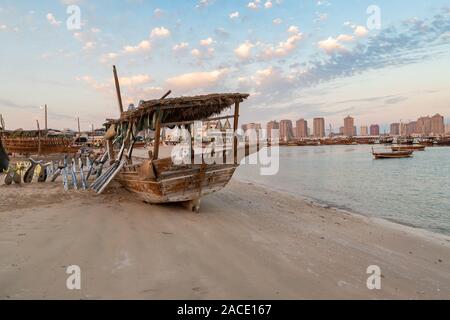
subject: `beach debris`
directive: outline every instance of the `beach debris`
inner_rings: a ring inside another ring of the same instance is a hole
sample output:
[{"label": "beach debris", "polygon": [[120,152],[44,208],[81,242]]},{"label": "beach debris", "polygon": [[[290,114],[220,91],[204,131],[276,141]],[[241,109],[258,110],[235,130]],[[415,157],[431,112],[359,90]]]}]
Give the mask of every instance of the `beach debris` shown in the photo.
[{"label": "beach debris", "polygon": [[48,171],[51,164],[52,163],[48,163],[44,164],[40,164],[40,169],[39,173],[38,180],[39,183],[43,183],[47,181],[48,175]]},{"label": "beach debris", "polygon": [[26,171],[23,179],[24,183],[28,183],[27,184],[32,182],[35,172],[36,168],[39,164],[39,162],[34,160],[31,158],[28,160],[31,162],[31,166]]},{"label": "beach debris", "polygon": [[44,162],[42,160],[37,161],[31,158],[26,161],[18,162],[13,166],[9,166],[5,172],[4,185],[20,184],[22,181],[27,184],[30,184],[34,181],[39,183],[52,182],[56,182],[58,178],[62,176],[63,187],[66,192],[71,189],[78,190],[89,190],[89,177],[95,177],[107,161],[107,155],[103,154],[98,160],[94,160],[91,155],[82,154],[69,159],[69,155],[65,155],[63,160]]}]

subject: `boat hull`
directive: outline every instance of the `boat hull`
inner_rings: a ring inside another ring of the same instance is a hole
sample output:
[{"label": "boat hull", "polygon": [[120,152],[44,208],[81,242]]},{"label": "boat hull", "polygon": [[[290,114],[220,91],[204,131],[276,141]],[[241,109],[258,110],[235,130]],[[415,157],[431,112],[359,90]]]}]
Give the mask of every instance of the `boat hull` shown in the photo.
[{"label": "boat hull", "polygon": [[233,176],[238,165],[207,165],[205,166],[199,165],[197,166],[192,166],[188,169],[184,169],[174,173],[169,171],[155,179],[149,179],[143,180],[139,173],[139,167],[127,167],[116,177],[116,181],[129,191],[135,193],[143,200],[149,203],[155,204],[184,202],[197,200],[206,195],[219,191],[225,187]]},{"label": "boat hull", "polygon": [[402,151],[425,151],[426,146],[420,146],[407,145],[403,146],[394,146],[392,147],[392,151],[397,151],[395,152]]},{"label": "boat hull", "polygon": [[405,151],[403,152],[382,153],[373,153],[374,158],[377,159],[386,159],[405,158],[409,158],[413,156],[413,152],[411,151]]},{"label": "boat hull", "polygon": [[78,153],[79,148],[71,147],[71,139],[55,138],[43,138],[39,140],[39,138],[11,138],[7,137],[9,138],[4,138],[4,146],[6,150],[10,153],[25,154],[36,154],[40,152],[40,154],[67,153]]}]

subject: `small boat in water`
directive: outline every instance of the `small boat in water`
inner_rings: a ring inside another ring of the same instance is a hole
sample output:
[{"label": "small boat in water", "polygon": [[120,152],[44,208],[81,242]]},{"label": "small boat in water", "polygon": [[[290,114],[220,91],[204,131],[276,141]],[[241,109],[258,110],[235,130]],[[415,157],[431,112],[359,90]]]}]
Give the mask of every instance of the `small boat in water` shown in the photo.
[{"label": "small boat in water", "polygon": [[426,146],[422,145],[395,145],[397,146],[392,146],[392,151],[398,152],[399,151],[425,151]]},{"label": "small boat in water", "polygon": [[413,156],[413,152],[415,152],[411,150],[403,151],[382,152],[376,152],[373,150],[372,149],[372,153],[375,159],[384,159],[403,158],[409,158]]}]

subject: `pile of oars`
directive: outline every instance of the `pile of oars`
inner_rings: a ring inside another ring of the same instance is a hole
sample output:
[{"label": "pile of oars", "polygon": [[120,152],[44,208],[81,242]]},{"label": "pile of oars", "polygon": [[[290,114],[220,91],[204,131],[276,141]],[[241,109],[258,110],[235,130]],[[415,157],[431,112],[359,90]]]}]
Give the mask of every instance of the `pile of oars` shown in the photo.
[{"label": "pile of oars", "polygon": [[[127,157],[124,158],[125,145],[128,137],[123,141],[122,146],[117,159],[91,186],[91,187],[96,193],[101,194],[123,168],[128,161],[131,156],[134,144],[136,140],[134,138],[129,148]],[[131,126],[127,135],[131,134]]]},{"label": "pile of oars", "polygon": [[10,166],[6,173],[4,181],[5,185],[19,184],[23,183],[28,184],[34,181],[39,183],[54,182],[61,176],[65,192],[72,188],[75,190],[89,190],[89,179],[92,177],[99,178],[102,174],[103,167],[107,160],[106,152],[103,156],[95,160],[88,156],[84,162],[82,157],[75,157],[70,160],[67,155],[60,161],[44,163],[43,161],[36,161],[31,158],[25,164],[24,162],[16,164],[16,166]]}]

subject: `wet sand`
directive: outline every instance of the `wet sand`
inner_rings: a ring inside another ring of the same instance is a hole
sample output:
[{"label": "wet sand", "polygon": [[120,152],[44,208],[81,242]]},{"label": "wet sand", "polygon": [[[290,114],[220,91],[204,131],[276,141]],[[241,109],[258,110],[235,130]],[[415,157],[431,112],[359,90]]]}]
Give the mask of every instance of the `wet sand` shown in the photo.
[{"label": "wet sand", "polygon": [[[204,198],[200,214],[191,213],[176,205],[152,206],[136,200],[125,190],[115,187],[100,196],[81,192],[63,193],[61,183],[40,185],[35,183],[25,186],[0,186],[0,299],[120,299],[394,299],[450,299],[450,238],[384,221],[319,207],[298,198],[234,180],[225,190]],[[71,291],[66,288],[66,267],[77,264],[81,269],[81,290]],[[382,270],[381,290],[368,290],[366,269],[371,265],[378,265]]]}]

